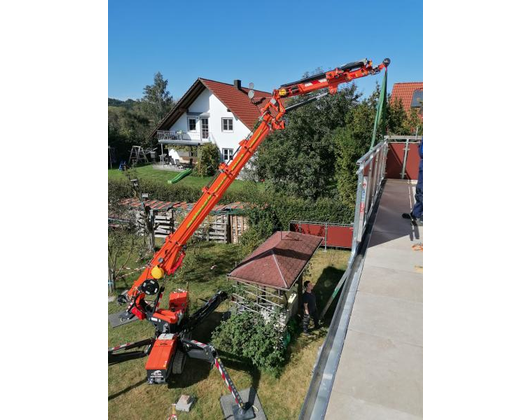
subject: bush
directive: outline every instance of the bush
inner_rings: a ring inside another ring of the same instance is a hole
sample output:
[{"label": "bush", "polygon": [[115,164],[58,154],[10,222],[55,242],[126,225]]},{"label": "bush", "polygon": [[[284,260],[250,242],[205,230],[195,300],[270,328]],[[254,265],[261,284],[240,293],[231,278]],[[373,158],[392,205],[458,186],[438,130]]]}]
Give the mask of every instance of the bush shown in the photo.
[{"label": "bush", "polygon": [[200,152],[198,163],[196,169],[196,173],[200,176],[211,176],[215,174],[218,168],[220,161],[220,155],[219,150],[215,144],[209,143],[201,147]]},{"label": "bush", "polygon": [[279,375],[282,366],[285,359],[285,348],[283,344],[284,332],[275,326],[277,320],[273,316],[268,323],[260,314],[251,311],[248,311],[235,315],[217,327],[212,336],[213,345],[220,350],[245,357],[251,360],[253,365],[276,376]]},{"label": "bush", "polygon": [[[202,191],[195,187],[185,186],[176,184],[174,185],[159,183],[161,182],[145,179],[140,179],[140,188],[143,193],[149,193],[149,199],[153,199],[163,201],[179,201],[194,202],[198,200],[202,193]],[[108,194],[109,198],[129,198],[135,196],[130,182],[125,179],[109,179],[108,184]]]},{"label": "bush", "polygon": [[133,195],[133,191],[131,187],[129,182],[125,180],[112,180],[108,179],[108,199],[109,201],[132,197]]}]

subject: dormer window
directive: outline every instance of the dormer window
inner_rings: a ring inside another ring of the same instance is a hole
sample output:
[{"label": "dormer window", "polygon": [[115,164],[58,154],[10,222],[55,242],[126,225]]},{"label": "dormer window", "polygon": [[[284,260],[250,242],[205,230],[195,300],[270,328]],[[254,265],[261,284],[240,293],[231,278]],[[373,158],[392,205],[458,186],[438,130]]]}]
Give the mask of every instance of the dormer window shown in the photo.
[{"label": "dormer window", "polygon": [[423,102],[423,90],[417,90],[413,92],[413,97],[412,99],[411,108],[422,108]]}]

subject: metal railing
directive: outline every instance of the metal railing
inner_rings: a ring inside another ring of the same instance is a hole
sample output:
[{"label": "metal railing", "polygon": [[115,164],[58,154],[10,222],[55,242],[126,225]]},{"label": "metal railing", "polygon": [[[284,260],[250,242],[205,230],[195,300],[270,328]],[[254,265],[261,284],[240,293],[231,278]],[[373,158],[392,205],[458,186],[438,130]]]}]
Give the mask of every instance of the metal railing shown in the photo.
[{"label": "metal railing", "polygon": [[215,139],[212,133],[209,133],[207,138],[198,138],[200,137],[194,138],[189,136],[181,131],[171,131],[157,130],[157,140],[176,140],[187,141],[197,143],[197,142],[201,143],[205,143],[210,142],[215,143]]},{"label": "metal railing", "polygon": [[353,236],[352,243],[352,256],[355,257],[359,245],[364,234],[367,222],[373,210],[375,199],[381,188],[382,182],[385,177],[388,148],[388,140],[386,138],[357,161],[358,168],[357,173],[357,188]]},{"label": "metal railing", "polygon": [[357,161],[358,168],[357,173],[357,189],[352,249],[346,270],[339,282],[342,286],[342,291],[329,327],[328,333],[319,353],[314,367],[311,382],[298,420],[320,420],[324,419],[329,402],[347,331],[364,262],[364,255],[367,247],[368,237],[364,237],[365,232],[369,236],[375,216],[371,217],[378,201],[385,176],[388,147],[388,140],[384,139]]},{"label": "metal railing", "polygon": [[420,143],[423,136],[415,135],[405,136],[407,135],[394,135],[390,136],[385,136],[385,140],[386,140],[390,143],[399,143],[404,144],[402,170],[401,168],[400,178],[405,179],[406,168],[407,164],[408,157],[408,153],[410,149],[410,145]]},{"label": "metal railing", "polygon": [[[351,232],[353,223],[348,224],[340,223],[327,222],[313,221],[291,220],[289,224],[289,229],[292,230],[295,225],[296,232],[303,233],[303,225],[321,226],[324,230],[323,240],[320,246],[323,246],[326,251],[328,246],[342,248],[348,248],[350,245],[346,246],[328,243],[328,232],[329,228],[337,227],[350,229]],[[313,235],[315,233],[308,233]]]},{"label": "metal railing", "polygon": [[158,130],[157,133],[157,140],[185,140],[182,135],[182,132],[174,131],[170,131]]}]

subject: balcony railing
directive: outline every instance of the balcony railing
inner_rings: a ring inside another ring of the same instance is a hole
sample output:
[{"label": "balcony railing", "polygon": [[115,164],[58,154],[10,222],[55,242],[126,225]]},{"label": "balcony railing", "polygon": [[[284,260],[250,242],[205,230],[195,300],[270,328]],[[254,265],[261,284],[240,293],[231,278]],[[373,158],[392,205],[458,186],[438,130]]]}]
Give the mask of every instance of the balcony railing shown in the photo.
[{"label": "balcony railing", "polygon": [[196,144],[199,143],[215,142],[213,136],[210,132],[207,138],[199,138],[197,133],[193,135],[195,136],[190,136],[189,133],[184,133],[180,131],[167,131],[157,130],[157,140],[160,141],[168,140],[169,141],[179,141],[188,142]]},{"label": "balcony railing", "polygon": [[160,140],[187,140],[183,138],[182,132],[172,131],[164,131],[161,130],[157,131],[157,139]]}]

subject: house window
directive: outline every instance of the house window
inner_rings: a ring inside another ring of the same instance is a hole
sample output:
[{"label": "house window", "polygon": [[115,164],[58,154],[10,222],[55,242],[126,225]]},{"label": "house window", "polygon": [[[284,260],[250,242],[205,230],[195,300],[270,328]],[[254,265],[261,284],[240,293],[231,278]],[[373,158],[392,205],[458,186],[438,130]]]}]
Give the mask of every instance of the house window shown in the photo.
[{"label": "house window", "polygon": [[197,119],[195,118],[188,118],[188,131],[196,132],[196,127]]},{"label": "house window", "polygon": [[208,119],[206,118],[201,118],[201,138],[203,139],[207,139],[209,138],[209,134]]},{"label": "house window", "polygon": [[223,148],[222,150],[223,160],[226,162],[232,159],[233,157],[233,149]]},{"label": "house window", "polygon": [[233,131],[233,119],[231,118],[222,118],[222,131],[231,132]]}]

